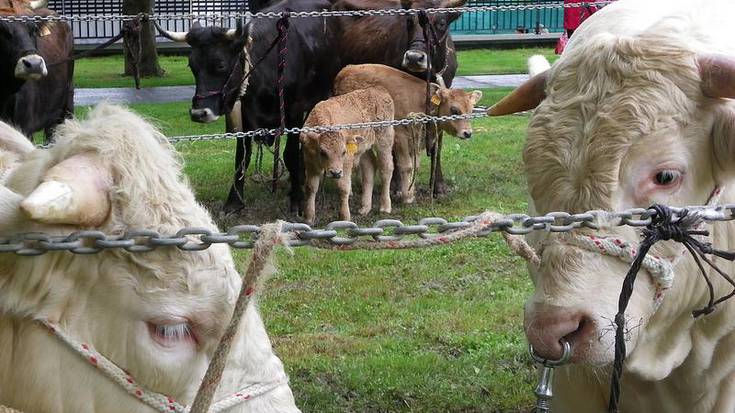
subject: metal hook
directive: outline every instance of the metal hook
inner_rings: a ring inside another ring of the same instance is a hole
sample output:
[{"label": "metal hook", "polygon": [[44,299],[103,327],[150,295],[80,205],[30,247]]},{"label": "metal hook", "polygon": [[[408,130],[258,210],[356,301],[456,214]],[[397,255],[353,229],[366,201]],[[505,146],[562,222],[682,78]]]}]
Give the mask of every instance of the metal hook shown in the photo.
[{"label": "metal hook", "polygon": [[534,392],[536,396],[537,400],[535,408],[535,413],[551,413],[551,401],[553,397],[552,386],[553,382],[554,368],[568,363],[572,355],[572,348],[568,341],[563,339],[559,341],[563,349],[562,356],[556,360],[551,360],[540,357],[529,343],[529,352],[534,361],[543,366],[539,379],[539,383]]}]

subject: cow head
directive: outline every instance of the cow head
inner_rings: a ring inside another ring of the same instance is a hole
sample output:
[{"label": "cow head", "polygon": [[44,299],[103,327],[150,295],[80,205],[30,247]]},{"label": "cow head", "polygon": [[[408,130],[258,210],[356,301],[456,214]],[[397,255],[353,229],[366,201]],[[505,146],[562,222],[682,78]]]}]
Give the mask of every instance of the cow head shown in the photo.
[{"label": "cow head", "polygon": [[189,59],[189,65],[194,75],[196,82],[196,93],[193,99],[190,114],[192,120],[196,122],[205,123],[213,122],[223,115],[231,112],[239,96],[246,69],[244,59],[247,52],[250,25],[239,23],[236,29],[228,29],[220,27],[203,27],[197,23],[193,24],[190,32],[170,32],[163,29],[156,22],[156,26],[162,35],[174,41],[188,43],[191,47],[191,53]]},{"label": "cow head", "polygon": [[[428,59],[427,40],[417,15],[406,16],[409,43],[407,51],[404,53],[402,67],[410,72],[423,73],[430,70],[438,71],[442,68],[432,68],[432,63]],[[447,50],[447,40],[450,24],[460,17],[460,13],[436,13],[428,15],[429,35],[433,46],[431,52],[433,56],[441,57],[442,62]],[[450,8],[463,7],[468,0],[401,0],[401,6],[405,9]]]},{"label": "cow head", "polygon": [[[468,115],[473,113],[475,105],[479,102],[483,95],[482,91],[478,90],[470,92],[460,89],[448,88],[433,84],[433,92],[431,100],[438,116]],[[444,122],[441,122],[439,126],[441,130],[461,139],[468,139],[472,137],[473,129],[469,118]]]},{"label": "cow head", "polygon": [[300,139],[302,146],[308,153],[308,158],[314,160],[318,160],[319,164],[314,166],[325,173],[327,177],[338,179],[342,178],[344,174],[343,168],[346,157],[355,155],[351,148],[355,148],[365,141],[363,137],[353,131],[333,131],[320,133],[310,132],[304,132],[300,135]]},{"label": "cow head", "polygon": [[[728,98],[735,98],[735,60],[731,57],[699,55],[685,48],[679,39],[659,33],[646,33],[633,38],[601,34],[587,40],[584,46],[568,50],[555,66],[527,82],[490,110],[490,114],[501,115],[538,107],[529,123],[527,143],[523,154],[532,214],[564,210],[572,213],[595,209],[618,210],[660,203],[671,205],[700,205],[708,201],[714,188],[731,184],[735,149],[735,107]],[[623,279],[630,265],[619,259],[578,247],[569,234],[537,233],[529,238],[541,254],[541,266],[530,269],[536,292],[527,303],[525,327],[528,340],[543,357],[558,358],[561,353],[560,338],[573,344],[573,362],[603,365],[611,363],[614,353],[614,317]],[[665,295],[648,270],[641,270],[626,314],[628,360],[625,367],[649,378],[661,379],[682,362],[692,345],[688,329],[693,323],[691,312],[706,303],[706,288],[698,282],[697,268],[678,243],[663,242],[656,245],[650,254],[672,263],[676,279]],[[629,227],[606,226],[602,221],[602,231],[588,234],[637,246],[641,233]],[[714,281],[716,290],[725,291],[725,286]]]},{"label": "cow head", "polygon": [[[190,253],[167,247],[140,255],[121,250],[109,250],[85,257],[63,252],[28,259],[6,254],[0,255],[0,321],[23,323],[26,336],[14,336],[25,347],[0,353],[0,366],[7,366],[17,360],[8,356],[22,350],[31,356],[31,364],[2,379],[0,393],[19,409],[30,410],[30,406],[54,406],[53,411],[75,410],[74,406],[94,406],[99,410],[114,411],[125,405],[127,411],[141,412],[150,410],[106,379],[80,357],[33,323],[32,319],[46,319],[61,327],[67,334],[90,345],[133,376],[141,386],[170,396],[182,403],[190,404],[233,310],[241,281],[227,246],[215,245],[205,251]],[[205,208],[199,205],[182,175],[181,164],[164,136],[138,116],[121,108],[102,106],[92,111],[86,121],[70,121],[56,129],[56,144],[52,149],[30,151],[21,134],[9,137],[17,143],[13,146],[0,136],[0,151],[15,151],[23,159],[0,188],[0,234],[34,231],[62,234],[85,229],[120,235],[135,229],[147,229],[170,235],[183,227],[216,228]],[[284,368],[272,349],[254,304],[246,311],[215,399],[220,399],[253,382],[267,381]],[[285,385],[236,408],[237,412],[297,412],[289,387]],[[65,379],[49,386],[41,377],[50,374]]]},{"label": "cow head", "polygon": [[[39,35],[39,24],[32,22],[8,22],[2,21],[0,27],[0,70],[6,83],[10,85],[13,93],[27,80],[36,80],[48,74],[46,63],[37,50],[36,42]],[[45,2],[33,1],[25,5],[28,9],[22,10],[22,15],[31,15],[34,9],[45,7]],[[0,14],[8,14],[1,10]]]}]

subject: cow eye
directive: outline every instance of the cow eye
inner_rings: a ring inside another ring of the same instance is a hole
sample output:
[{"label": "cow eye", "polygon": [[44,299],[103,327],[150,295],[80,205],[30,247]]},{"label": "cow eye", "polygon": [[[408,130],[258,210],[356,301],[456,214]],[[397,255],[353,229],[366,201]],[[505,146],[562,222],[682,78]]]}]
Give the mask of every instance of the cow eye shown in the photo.
[{"label": "cow eye", "polygon": [[328,157],[328,152],[324,149],[320,149],[320,154],[325,157]]},{"label": "cow eye", "polygon": [[680,171],[674,170],[662,170],[657,173],[654,178],[656,184],[662,186],[669,186],[674,184],[679,181],[682,175]]},{"label": "cow eye", "polygon": [[149,329],[155,341],[164,346],[168,347],[173,346],[179,343],[186,342],[195,341],[191,326],[187,321],[182,323],[174,324],[159,324],[149,323]]},{"label": "cow eye", "polygon": [[461,111],[456,107],[453,107],[450,109],[451,115],[461,115]]}]

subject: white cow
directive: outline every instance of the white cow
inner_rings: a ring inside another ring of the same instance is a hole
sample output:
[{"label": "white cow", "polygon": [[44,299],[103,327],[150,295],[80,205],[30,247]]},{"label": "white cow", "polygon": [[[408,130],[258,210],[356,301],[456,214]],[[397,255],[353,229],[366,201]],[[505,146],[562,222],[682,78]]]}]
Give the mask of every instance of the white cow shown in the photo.
[{"label": "white cow", "polygon": [[[619,0],[588,19],[572,38],[562,57],[551,69],[533,78],[489,111],[495,116],[538,107],[529,123],[527,143],[523,153],[532,214],[554,211],[617,210],[659,203],[674,205],[699,205],[718,198],[720,203],[735,203],[735,103],[735,45],[731,28],[735,7],[733,0]],[[694,320],[691,312],[707,304],[707,288],[694,263],[679,244],[664,241],[652,249],[652,255],[672,264],[675,278],[670,289],[654,282],[653,271],[641,270],[626,317],[628,321],[627,361],[622,384],[621,412],[734,412],[735,402],[735,300],[722,303],[713,314]],[[555,412],[600,412],[606,410],[615,336],[613,322],[622,282],[629,265],[616,257],[606,256],[581,246],[591,235],[638,245],[640,233],[630,227],[612,227],[597,233],[581,231],[575,235],[536,233],[530,239],[541,255],[541,266],[530,269],[536,292],[527,302],[525,328],[528,339],[543,357],[558,358],[562,350],[558,340],[564,338],[573,346],[573,364],[557,372]],[[713,225],[710,240],[718,249],[735,250],[735,227],[731,222]],[[732,287],[709,270],[718,297],[730,293]],[[718,259],[718,266],[733,274],[733,265]]]},{"label": "white cow", "polygon": [[[227,246],[217,245],[203,252],[187,253],[170,247],[139,255],[120,250],[108,250],[98,254],[85,256],[62,252],[30,258],[0,253],[0,404],[28,412],[151,412],[155,411],[101,374],[93,365],[102,361],[81,356],[39,323],[49,322],[67,335],[102,354],[127,372],[141,390],[158,391],[185,405],[190,405],[219,339],[230,318],[241,282]],[[206,210],[197,203],[182,174],[180,162],[161,134],[135,114],[114,106],[100,106],[91,112],[87,121],[69,121],[57,130],[57,145],[47,150],[33,150],[22,135],[4,126],[0,127],[0,234],[33,231],[63,234],[84,228],[118,235],[132,229],[152,229],[168,235],[187,225],[217,230]],[[246,311],[215,401],[253,383],[266,383],[285,377],[282,362],[275,356],[255,305],[251,305]],[[236,412],[298,412],[290,388],[285,384],[227,411]]]}]

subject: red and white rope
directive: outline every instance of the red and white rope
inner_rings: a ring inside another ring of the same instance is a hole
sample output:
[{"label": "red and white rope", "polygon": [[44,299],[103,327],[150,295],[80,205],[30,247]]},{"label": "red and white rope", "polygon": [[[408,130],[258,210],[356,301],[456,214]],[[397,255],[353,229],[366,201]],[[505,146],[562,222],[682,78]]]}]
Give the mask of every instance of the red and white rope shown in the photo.
[{"label": "red and white rope", "polygon": [[[47,321],[40,321],[44,326],[58,338],[106,376],[125,390],[129,394],[162,413],[189,413],[190,407],[179,403],[169,396],[146,389],[133,378],[131,374],[118,366],[97,351],[90,345],[76,340],[62,331],[55,325]],[[217,413],[267,393],[288,383],[288,378],[285,374],[275,380],[264,383],[256,383],[246,386],[230,396],[217,402],[209,409],[209,413]]]},{"label": "red and white rope", "polygon": [[[593,235],[579,234],[569,234],[569,236],[564,238],[564,243],[590,251],[599,253],[605,255],[616,257],[629,264],[635,260],[639,246],[619,238],[605,237],[598,237]],[[655,305],[658,306],[664,295],[665,291],[672,287],[674,276],[674,267],[680,258],[687,251],[683,249],[681,254],[675,256],[663,258],[658,256],[648,255],[643,259],[642,268],[646,269],[653,279],[656,288]]]}]

